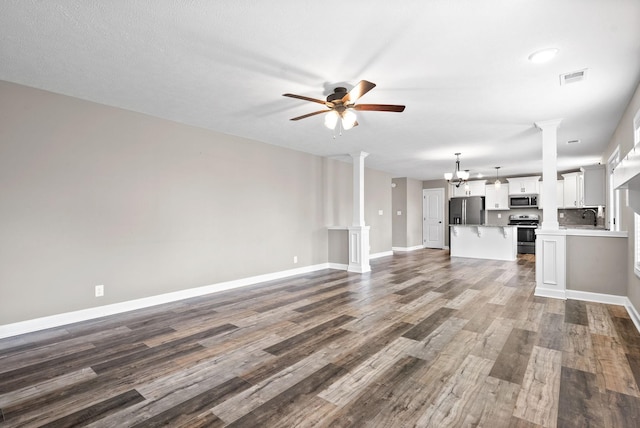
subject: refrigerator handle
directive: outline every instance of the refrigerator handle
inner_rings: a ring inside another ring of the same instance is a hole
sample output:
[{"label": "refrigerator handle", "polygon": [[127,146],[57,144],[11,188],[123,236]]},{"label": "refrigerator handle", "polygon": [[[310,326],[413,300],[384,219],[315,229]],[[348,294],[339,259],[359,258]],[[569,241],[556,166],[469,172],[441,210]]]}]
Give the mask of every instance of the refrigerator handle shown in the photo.
[{"label": "refrigerator handle", "polygon": [[463,198],[462,205],[462,223],[465,224],[467,223],[466,216],[466,202],[468,202],[464,199]]}]

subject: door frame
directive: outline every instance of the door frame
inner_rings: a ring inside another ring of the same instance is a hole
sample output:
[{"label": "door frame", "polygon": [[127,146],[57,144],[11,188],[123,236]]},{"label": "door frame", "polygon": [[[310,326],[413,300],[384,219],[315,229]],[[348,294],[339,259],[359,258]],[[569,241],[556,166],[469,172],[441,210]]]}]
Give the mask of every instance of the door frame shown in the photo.
[{"label": "door frame", "polygon": [[[443,249],[446,248],[445,233],[445,228],[447,223],[445,217],[446,212],[445,209],[445,188],[430,188],[428,189],[423,189],[423,246],[426,248],[439,248]],[[441,201],[440,216],[442,220],[442,225],[440,233],[440,237],[439,241],[443,244],[439,247],[426,247],[425,245],[427,241],[427,230],[428,232],[426,214],[427,194],[429,192],[437,194]]]}]

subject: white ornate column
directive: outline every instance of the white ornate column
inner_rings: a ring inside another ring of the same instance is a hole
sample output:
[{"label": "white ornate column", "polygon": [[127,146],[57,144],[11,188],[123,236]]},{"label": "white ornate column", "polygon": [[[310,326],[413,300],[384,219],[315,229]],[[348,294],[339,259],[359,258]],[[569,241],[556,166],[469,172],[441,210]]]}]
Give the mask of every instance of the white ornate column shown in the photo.
[{"label": "white ornate column", "polygon": [[534,124],[542,131],[543,172],[542,193],[542,200],[543,220],[540,229],[536,230],[536,286],[535,295],[539,296],[566,299],[566,232],[559,229],[558,216],[558,209],[556,197],[557,187],[557,131],[562,119],[548,120]]},{"label": "white ornate column", "polygon": [[364,273],[370,271],[369,258],[369,226],[365,226],[364,213],[364,160],[368,153],[364,152],[351,153],[353,160],[353,223],[349,230],[349,260],[348,271],[353,272]]}]

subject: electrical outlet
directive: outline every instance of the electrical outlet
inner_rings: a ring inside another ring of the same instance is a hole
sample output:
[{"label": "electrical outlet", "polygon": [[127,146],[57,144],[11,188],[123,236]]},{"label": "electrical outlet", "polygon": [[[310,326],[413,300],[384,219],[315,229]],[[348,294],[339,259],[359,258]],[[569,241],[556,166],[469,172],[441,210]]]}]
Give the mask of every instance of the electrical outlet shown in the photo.
[{"label": "electrical outlet", "polygon": [[293,257],[293,262],[294,264],[298,263],[298,257],[296,256]]},{"label": "electrical outlet", "polygon": [[378,213],[378,215],[382,216],[383,214],[383,210],[379,210]]},{"label": "electrical outlet", "polygon": [[104,285],[96,285],[95,288],[95,297],[100,297],[104,296]]},{"label": "electrical outlet", "polygon": [[564,218],[564,213],[560,212],[562,213],[559,214],[560,218]]}]

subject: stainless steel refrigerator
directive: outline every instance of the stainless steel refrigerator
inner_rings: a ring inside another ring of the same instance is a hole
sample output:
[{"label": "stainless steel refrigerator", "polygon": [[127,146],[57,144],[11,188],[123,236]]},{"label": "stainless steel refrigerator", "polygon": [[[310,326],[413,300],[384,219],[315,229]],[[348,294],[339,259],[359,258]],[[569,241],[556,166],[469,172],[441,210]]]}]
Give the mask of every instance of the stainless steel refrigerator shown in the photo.
[{"label": "stainless steel refrigerator", "polygon": [[461,197],[451,198],[449,202],[449,224],[468,224],[477,225],[485,223],[485,197],[481,196],[472,196],[468,197]]}]

